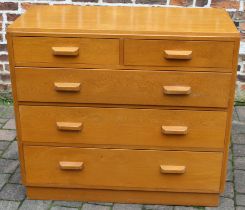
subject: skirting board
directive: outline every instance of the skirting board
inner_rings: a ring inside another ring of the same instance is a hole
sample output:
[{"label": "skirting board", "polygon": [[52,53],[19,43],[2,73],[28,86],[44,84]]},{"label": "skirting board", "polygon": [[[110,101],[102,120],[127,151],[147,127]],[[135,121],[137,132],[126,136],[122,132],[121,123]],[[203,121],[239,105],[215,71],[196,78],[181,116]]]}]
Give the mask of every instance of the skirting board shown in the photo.
[{"label": "skirting board", "polygon": [[107,202],[130,203],[153,204],[178,205],[184,205],[207,206],[218,206],[219,202],[219,194],[207,193],[189,193],[167,192],[162,192],[140,191],[127,191],[107,190],[85,189],[67,189],[59,188],[37,187],[27,187],[27,196],[29,199],[48,200],[66,200],[94,202]]}]

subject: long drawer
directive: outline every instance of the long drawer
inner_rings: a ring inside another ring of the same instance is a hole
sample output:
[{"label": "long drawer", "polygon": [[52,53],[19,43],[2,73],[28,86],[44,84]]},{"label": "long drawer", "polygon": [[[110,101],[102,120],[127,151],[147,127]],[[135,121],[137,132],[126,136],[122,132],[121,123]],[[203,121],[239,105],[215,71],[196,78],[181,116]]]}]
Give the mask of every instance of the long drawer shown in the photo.
[{"label": "long drawer", "polygon": [[14,52],[14,56],[15,62],[17,66],[39,66],[40,62],[48,66],[61,66],[71,64],[96,64],[119,65],[119,39],[104,39],[82,38],[68,38],[34,37],[14,37],[13,40]]},{"label": "long drawer", "polygon": [[117,104],[156,105],[173,106],[224,107],[228,106],[231,78],[230,73],[205,73],[175,72],[143,71],[117,70],[67,69],[51,69],[29,68],[15,68],[17,92],[17,99],[21,101],[46,102],[63,102],[86,103]]},{"label": "long drawer", "polygon": [[[127,65],[160,66],[187,67],[207,67],[206,71],[210,71],[209,67],[215,67],[229,69],[231,72],[234,47],[234,42],[210,41],[188,41],[166,40],[142,40],[126,39],[124,42],[124,64]],[[224,71],[224,69],[220,69],[219,71]]]},{"label": "long drawer", "polygon": [[94,146],[103,145],[107,147],[112,147],[116,148],[129,146],[143,148],[154,148],[161,147],[173,149],[180,148],[193,148],[201,150],[203,149],[222,150],[224,145],[226,121],[226,112],[220,111],[202,111],[143,109],[104,108],[80,107],[65,107],[43,106],[20,106],[19,109],[20,114],[21,138],[23,142],[41,142],[56,143],[81,144]]},{"label": "long drawer", "polygon": [[58,147],[34,146],[24,146],[24,155],[26,175],[27,186],[50,186],[57,187],[80,188],[113,189],[124,189],[156,191],[170,191],[193,192],[219,192],[222,158],[222,153],[208,152],[178,152],[143,150],[102,149]]}]

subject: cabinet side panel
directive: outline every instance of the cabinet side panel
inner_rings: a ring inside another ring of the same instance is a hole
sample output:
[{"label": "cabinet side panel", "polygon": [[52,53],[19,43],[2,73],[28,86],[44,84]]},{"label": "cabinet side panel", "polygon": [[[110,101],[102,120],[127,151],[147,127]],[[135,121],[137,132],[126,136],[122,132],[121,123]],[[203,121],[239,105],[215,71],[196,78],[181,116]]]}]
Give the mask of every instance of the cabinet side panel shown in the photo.
[{"label": "cabinet side panel", "polygon": [[230,142],[231,134],[232,120],[234,103],[235,89],[236,85],[237,71],[237,67],[238,55],[240,43],[240,39],[237,39],[235,43],[235,45],[233,55],[233,62],[232,67],[233,65],[232,80],[230,90],[230,95],[228,105],[228,109],[227,122],[225,138],[225,143],[223,159],[223,163],[221,177],[221,181],[220,192],[224,192],[225,188],[226,179],[227,167],[228,157]]},{"label": "cabinet side panel", "polygon": [[25,169],[24,165],[23,146],[21,140],[20,119],[18,106],[16,86],[15,71],[14,69],[15,65],[14,57],[13,56],[14,52],[12,41],[13,43],[13,38],[12,34],[8,32],[7,35],[7,41],[9,60],[10,72],[11,76],[12,94],[14,101],[14,108],[15,116],[16,128],[18,147],[19,157],[21,169],[21,180],[24,185],[25,183]]}]

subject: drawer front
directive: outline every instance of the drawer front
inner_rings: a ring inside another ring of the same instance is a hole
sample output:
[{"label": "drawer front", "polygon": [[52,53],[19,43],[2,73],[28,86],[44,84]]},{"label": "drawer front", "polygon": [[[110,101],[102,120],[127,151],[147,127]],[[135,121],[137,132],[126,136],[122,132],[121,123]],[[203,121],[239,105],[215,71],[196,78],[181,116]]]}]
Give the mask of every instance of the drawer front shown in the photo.
[{"label": "drawer front", "polygon": [[16,68],[17,97],[19,101],[59,102],[90,103],[115,104],[130,104],[153,105],[178,106],[218,107],[227,107],[228,103],[231,80],[231,75],[228,73],[204,73],[170,72],[149,71],[111,70],[95,70],[55,69],[44,69]]},{"label": "drawer front", "polygon": [[115,148],[131,146],[141,148],[152,148],[163,147],[173,149],[179,148],[212,149],[223,149],[226,121],[226,112],[218,111],[193,111],[146,109],[99,108],[83,107],[65,107],[43,106],[19,106],[20,116],[22,141],[27,142],[48,142],[76,144],[83,144],[93,146],[104,145]]},{"label": "drawer front", "polygon": [[[124,65],[135,65],[158,66],[188,67],[209,67],[226,68],[226,70],[232,67],[232,63],[234,47],[234,42],[200,41],[179,41],[157,40],[136,40],[128,39],[124,41]],[[208,68],[207,71],[211,71]]]},{"label": "drawer front", "polygon": [[59,38],[37,37],[15,37],[13,40],[14,54],[15,62],[17,66],[29,66],[38,65],[38,63],[46,63],[46,66],[52,65],[61,66],[68,64],[108,64],[106,65],[115,64],[115,65],[119,64],[119,40],[115,39],[100,39],[78,38]]},{"label": "drawer front", "polygon": [[141,190],[164,191],[201,192],[219,192],[222,158],[222,153],[208,152],[177,152],[146,150],[103,149],[56,147],[34,146],[26,146],[24,149],[24,155],[27,185],[30,186],[51,186],[58,187],[81,188],[114,189],[130,189]]}]

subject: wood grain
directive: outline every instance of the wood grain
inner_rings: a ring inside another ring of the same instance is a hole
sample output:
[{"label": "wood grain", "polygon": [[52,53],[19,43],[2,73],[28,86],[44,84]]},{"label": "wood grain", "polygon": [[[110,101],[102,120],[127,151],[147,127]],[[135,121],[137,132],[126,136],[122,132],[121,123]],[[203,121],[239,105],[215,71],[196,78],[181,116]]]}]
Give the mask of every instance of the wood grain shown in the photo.
[{"label": "wood grain", "polygon": [[141,35],[156,36],[154,35],[187,36],[197,36],[201,37],[205,36],[214,37],[239,37],[239,34],[228,14],[224,9],[203,8],[188,8],[188,10],[180,8],[165,8],[129,7],[80,7],[68,5],[60,6],[34,6],[23,16],[17,19],[14,24],[7,28],[9,32],[21,32],[41,34],[43,33],[50,34],[58,34],[62,33],[75,34],[112,35],[116,34],[121,36],[124,35],[132,35],[134,36]]},{"label": "wood grain", "polygon": [[76,200],[80,201],[101,202],[113,202],[126,203],[152,204],[179,205],[212,206],[217,206],[219,203],[219,195],[214,193],[192,193],[170,192],[165,192],[159,191],[155,192],[151,191],[135,191],[124,190],[120,191],[118,190],[84,189],[53,188],[47,187],[27,187],[27,197],[31,199],[58,200],[69,200],[73,201]]},{"label": "wood grain", "polygon": [[[201,150],[209,148],[218,150],[223,149],[224,145],[226,118],[226,112],[218,111],[200,111],[144,109],[107,108],[77,107],[30,106],[20,106],[19,109],[21,121],[22,139],[23,142],[47,142],[93,145],[97,147],[101,145],[106,145],[113,147],[123,146],[126,148],[131,145],[143,148],[154,147],[171,148],[175,151],[175,148],[195,148]],[[82,132],[71,132],[59,131],[56,126],[56,121],[71,122],[83,122],[83,128]],[[166,135],[162,133],[162,125],[169,126],[188,126],[188,135]]]},{"label": "wood grain", "polygon": [[55,82],[54,85],[55,90],[58,91],[74,92],[79,92],[81,88],[81,83],[59,83]]},{"label": "wood grain", "polygon": [[188,126],[169,126],[163,125],[162,128],[162,133],[166,135],[187,135],[188,131]]},{"label": "wood grain", "polygon": [[[64,102],[87,103],[114,104],[129,104],[175,106],[215,107],[219,107],[224,108],[228,106],[229,96],[230,92],[229,88],[231,84],[231,74],[207,73],[173,72],[166,71],[162,72],[148,71],[115,70],[107,69],[109,70],[83,69],[58,69],[20,68],[16,68],[16,72],[17,96],[19,101],[46,102]],[[82,87],[81,91],[76,93],[64,93],[55,91],[53,85],[55,82],[62,83],[81,83]],[[187,86],[191,87],[191,94],[183,96],[168,95],[164,94],[163,86]],[[30,77],[33,82],[30,83]]]},{"label": "wood grain", "polygon": [[[140,40],[126,39],[124,42],[124,65],[136,65],[159,66],[174,66],[197,67],[224,67],[232,68],[232,63],[234,47],[234,42],[221,42],[195,41],[191,41],[151,40]],[[180,60],[172,59],[165,58],[164,51],[167,50],[175,50],[192,51],[192,59],[184,59]]]},{"label": "wood grain", "polygon": [[[100,189],[126,189],[150,191],[196,192],[203,192],[215,193],[219,192],[222,157],[222,153],[206,152],[184,152],[170,151],[138,150],[106,149],[102,149],[58,147],[50,147],[26,146],[24,149],[25,162],[27,181],[27,186],[40,186]],[[161,174],[159,166],[163,164],[176,165],[186,165],[186,171],[184,175],[180,176],[176,176],[173,174]],[[81,172],[72,172],[59,170],[59,161],[78,162],[83,162],[85,167]]]},{"label": "wood grain", "polygon": [[82,127],[83,124],[80,122],[56,122],[56,127],[57,125],[58,130],[65,131],[81,131]]},{"label": "wood grain", "polygon": [[78,56],[79,54],[79,47],[52,47],[53,54],[57,56]]},{"label": "wood grain", "polygon": [[187,95],[191,94],[191,87],[189,86],[163,86],[164,94],[171,95]]},{"label": "wood grain", "polygon": [[225,191],[226,182],[227,168],[228,158],[229,148],[231,140],[231,130],[232,126],[233,110],[235,94],[236,85],[237,75],[237,66],[239,53],[240,39],[237,39],[235,43],[235,47],[234,56],[232,80],[233,81],[230,87],[231,90],[230,95],[229,105],[228,108],[227,125],[225,141],[225,145],[224,156],[222,165],[221,184],[220,191],[223,192]]},{"label": "wood grain", "polygon": [[8,50],[9,56],[9,64],[11,77],[12,95],[14,100],[13,101],[15,118],[16,128],[16,135],[18,146],[18,155],[20,162],[21,180],[20,180],[22,184],[25,184],[25,171],[23,151],[23,145],[21,141],[20,119],[19,116],[19,104],[17,98],[16,81],[15,72],[15,68],[14,70],[15,63],[13,53],[14,49],[13,48],[12,38],[12,34],[7,34]]},{"label": "wood grain", "polygon": [[61,170],[73,170],[77,171],[77,170],[79,171],[83,169],[83,164],[84,166],[83,162],[72,162],[60,161],[59,164]]},{"label": "wood grain", "polygon": [[[18,143],[21,166],[22,182],[27,184],[27,195],[35,199],[50,199],[145,203],[156,203],[174,205],[203,205],[207,206],[218,205],[218,192],[224,191],[232,114],[239,44],[239,33],[225,10],[218,9],[149,8],[99,7],[67,6],[34,6],[8,28],[7,34]],[[189,87],[185,95],[164,95],[164,87]],[[163,134],[162,126],[176,132],[176,128],[187,128],[185,135]],[[186,166],[184,174],[161,174],[161,165],[170,172],[184,171],[179,168]],[[55,181],[48,171],[49,166],[52,171],[61,173]],[[83,157],[86,161],[82,171],[72,171],[71,167],[80,168]],[[78,174],[86,172],[93,173],[83,181]],[[155,168],[159,171],[156,179],[155,174],[146,170]],[[87,170],[87,161],[92,164],[94,168]],[[66,172],[74,174],[64,179]],[[55,87],[55,83],[67,85],[63,86]],[[180,186],[176,178],[183,179]],[[164,158],[170,161],[158,162]],[[107,169],[113,176],[107,176]],[[34,182],[29,186],[30,177]],[[81,84],[75,87],[68,84]],[[43,167],[41,171],[45,176],[37,172]],[[68,92],[74,89],[78,92]],[[101,163],[106,163],[103,169]],[[62,171],[59,162],[64,167]],[[98,171],[103,175],[99,177]]]},{"label": "wood grain", "polygon": [[[88,64],[112,64],[116,65],[119,64],[119,40],[115,39],[100,39],[78,38],[62,38],[40,37],[37,38],[33,37],[14,37],[13,42],[14,51],[14,55],[15,61],[17,66],[21,66],[28,61],[29,66],[38,66],[39,62],[48,64],[47,65],[54,63],[57,67],[61,64],[77,63]],[[53,47],[72,48],[80,48],[79,53],[75,56],[66,55],[60,56],[53,54]]]},{"label": "wood grain", "polygon": [[182,166],[168,165],[160,165],[160,169],[161,173],[166,174],[184,174],[186,170],[186,166]]},{"label": "wood grain", "polygon": [[188,51],[176,50],[164,50],[164,58],[168,59],[172,59],[183,60],[181,59],[187,60],[192,59],[192,51]]}]

